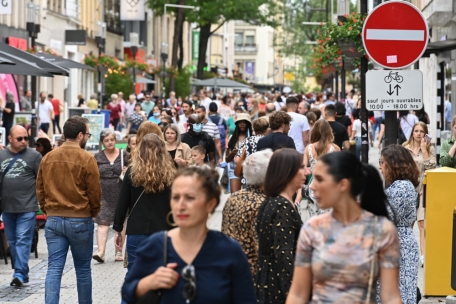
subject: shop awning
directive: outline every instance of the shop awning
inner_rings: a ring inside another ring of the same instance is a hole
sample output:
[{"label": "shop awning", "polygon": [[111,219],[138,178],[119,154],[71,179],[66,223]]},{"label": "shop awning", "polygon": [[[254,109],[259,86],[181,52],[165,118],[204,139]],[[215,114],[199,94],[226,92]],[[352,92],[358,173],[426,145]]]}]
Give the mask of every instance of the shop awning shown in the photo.
[{"label": "shop awning", "polygon": [[136,75],[136,83],[150,84],[154,84],[157,82],[151,79],[145,78],[146,77]]},{"label": "shop awning", "polygon": [[92,67],[75,61],[58,56],[50,55],[52,54],[42,53],[37,53],[33,55],[37,57],[39,57],[38,58],[58,66],[67,69],[88,69],[93,70],[93,68]]},{"label": "shop awning", "polygon": [[250,89],[250,86],[244,84],[239,82],[234,81],[229,79],[221,78],[213,78],[209,79],[206,79],[197,81],[192,83],[192,85],[198,86],[209,87],[228,88],[249,89]]},{"label": "shop awning", "polygon": [[437,54],[453,50],[456,50],[456,39],[448,39],[448,40],[432,42],[428,43],[427,47],[422,57],[429,57],[431,53],[432,54]]},{"label": "shop awning", "polygon": [[16,64],[12,61],[4,57],[0,57],[0,65],[14,65]]},{"label": "shop awning", "polygon": [[37,66],[36,63],[32,62],[26,60],[2,51],[0,51],[0,57],[3,58],[14,64],[0,64],[0,73],[4,74],[23,75],[34,76],[49,77],[53,77],[53,75],[45,71]]},{"label": "shop awning", "polygon": [[[51,74],[56,75],[69,76],[69,71],[56,65],[41,59],[31,54],[10,46],[5,43],[0,42],[0,51],[5,53],[16,57],[32,63],[35,63],[37,67]],[[13,74],[18,74],[16,73],[10,73]],[[21,75],[26,75],[25,73]]]}]

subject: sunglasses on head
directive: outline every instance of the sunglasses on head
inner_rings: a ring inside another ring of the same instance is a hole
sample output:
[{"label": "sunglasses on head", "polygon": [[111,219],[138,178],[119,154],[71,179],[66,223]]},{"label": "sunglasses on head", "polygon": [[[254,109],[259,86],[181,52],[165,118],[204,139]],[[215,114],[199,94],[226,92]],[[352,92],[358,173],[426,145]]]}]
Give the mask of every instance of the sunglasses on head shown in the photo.
[{"label": "sunglasses on head", "polygon": [[23,136],[25,137],[19,137],[15,138],[16,140],[20,142],[24,140],[27,141],[29,140],[29,137],[27,136]]},{"label": "sunglasses on head", "polygon": [[187,281],[184,286],[183,293],[184,298],[187,302],[188,303],[195,298],[196,294],[196,278],[195,269],[193,265],[188,265],[183,268],[182,273],[182,278]]}]

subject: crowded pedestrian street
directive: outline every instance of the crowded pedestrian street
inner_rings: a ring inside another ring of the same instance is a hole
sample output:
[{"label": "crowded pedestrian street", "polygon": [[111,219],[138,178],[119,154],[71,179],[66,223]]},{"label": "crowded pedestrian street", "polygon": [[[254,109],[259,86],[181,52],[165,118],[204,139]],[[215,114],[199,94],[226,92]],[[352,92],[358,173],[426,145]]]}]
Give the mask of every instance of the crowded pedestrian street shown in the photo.
[{"label": "crowded pedestrian street", "polygon": [[[10,303],[8,302],[33,304],[36,303],[44,303],[44,283],[47,267],[47,251],[43,228],[40,231],[40,241],[38,244],[38,258],[34,258],[33,253],[29,261],[30,273],[30,281],[27,286],[20,288],[16,288],[9,285],[13,272],[10,261],[6,266],[2,261],[0,264],[0,303]],[[121,263],[115,262],[114,247],[114,233],[111,231],[108,237],[106,260],[105,264],[100,264],[95,261],[92,264],[93,296],[93,303],[106,304],[119,302],[120,298],[120,289],[122,285],[126,270]],[[70,252],[63,272],[62,283],[62,290],[61,303],[77,303],[77,294],[75,274],[71,253]],[[221,202],[207,223],[208,228],[220,231],[222,222],[222,213],[228,194],[223,193],[221,197]],[[370,164],[374,165],[378,165],[379,154],[377,148],[370,150]],[[307,205],[304,199],[299,207],[301,216],[304,222],[308,219]],[[423,279],[423,269],[419,268],[418,286],[422,289]],[[414,229],[415,237],[419,237],[419,233],[417,227]],[[423,303],[439,303],[436,299]],[[96,242],[94,242],[94,253],[96,250]]]},{"label": "crowded pedestrian street", "polygon": [[0,303],[61,304],[324,304],[456,304],[456,205],[452,192],[456,181],[456,96],[451,89],[456,86],[456,0],[233,0],[165,1],[149,0],[1,0],[0,5]]}]

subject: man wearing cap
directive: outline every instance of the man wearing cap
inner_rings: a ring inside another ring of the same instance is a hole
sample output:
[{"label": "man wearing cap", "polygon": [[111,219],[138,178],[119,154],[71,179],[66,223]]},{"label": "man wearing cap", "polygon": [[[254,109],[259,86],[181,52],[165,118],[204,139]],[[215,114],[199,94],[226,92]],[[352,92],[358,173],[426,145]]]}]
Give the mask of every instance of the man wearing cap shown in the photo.
[{"label": "man wearing cap", "polygon": [[221,159],[223,155],[220,140],[220,133],[218,128],[217,125],[210,121],[206,118],[206,111],[205,107],[201,105],[201,106],[196,107],[195,113],[201,118],[203,126],[203,132],[206,132],[214,141],[214,142],[219,159]]},{"label": "man wearing cap", "polygon": [[205,162],[210,162],[212,167],[215,167],[215,145],[213,139],[207,133],[203,131],[203,127],[202,120],[197,114],[193,114],[189,116],[187,123],[188,123],[188,132],[181,135],[181,141],[186,144],[191,148],[198,145],[203,146],[206,150]]}]

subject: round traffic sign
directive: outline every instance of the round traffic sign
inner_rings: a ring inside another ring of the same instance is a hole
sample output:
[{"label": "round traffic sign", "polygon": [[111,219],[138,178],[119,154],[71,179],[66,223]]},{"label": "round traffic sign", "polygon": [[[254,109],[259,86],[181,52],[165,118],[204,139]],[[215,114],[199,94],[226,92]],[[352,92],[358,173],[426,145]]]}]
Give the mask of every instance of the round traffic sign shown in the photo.
[{"label": "round traffic sign", "polygon": [[388,1],[377,6],[368,16],[363,26],[362,38],[364,46],[369,57],[376,63],[386,68],[393,69],[400,69],[408,66],[414,63],[421,57],[425,50],[428,42],[428,25],[422,13],[413,5],[404,1]]}]

